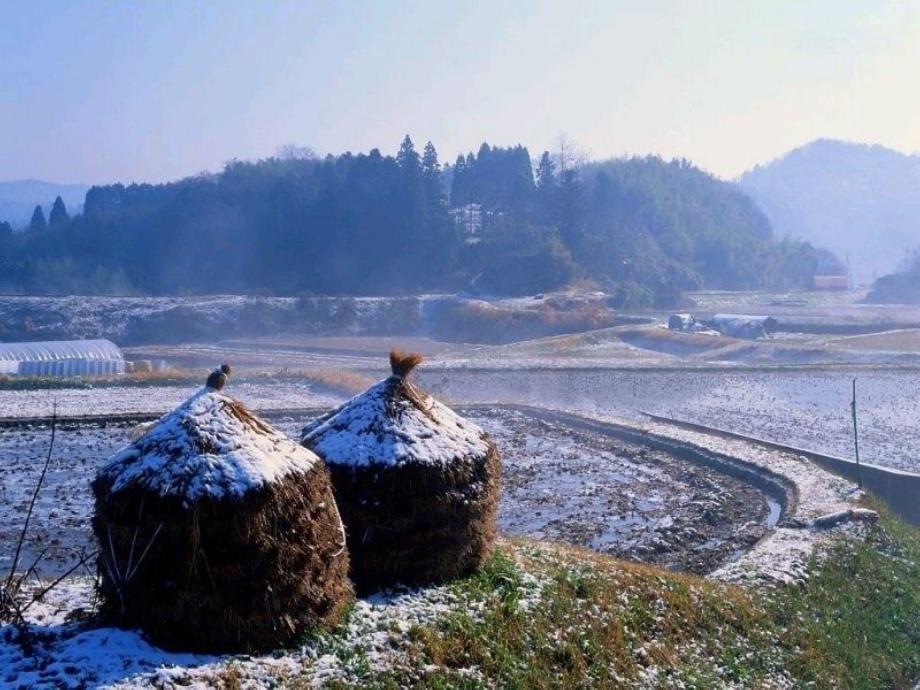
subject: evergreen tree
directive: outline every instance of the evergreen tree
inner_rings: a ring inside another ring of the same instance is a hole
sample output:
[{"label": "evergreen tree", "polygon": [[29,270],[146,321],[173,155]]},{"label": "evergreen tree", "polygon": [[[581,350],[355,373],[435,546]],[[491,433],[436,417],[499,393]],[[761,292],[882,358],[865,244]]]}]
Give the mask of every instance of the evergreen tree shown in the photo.
[{"label": "evergreen tree", "polygon": [[[400,266],[422,275],[426,273],[426,260],[430,251],[431,237],[427,221],[428,211],[423,183],[421,161],[408,134],[404,138],[397,155],[396,161],[400,174],[400,192],[396,200],[398,217],[402,232],[393,240],[399,262],[393,262],[393,267]],[[386,278],[401,287],[407,278],[403,272],[394,270],[393,276]]]},{"label": "evergreen tree", "polygon": [[480,202],[477,160],[476,156],[470,151],[466,157],[465,165],[466,171],[466,181],[465,185],[467,198],[465,203],[475,203]]},{"label": "evergreen tree", "polygon": [[548,225],[555,225],[558,216],[557,209],[557,183],[554,163],[548,151],[543,151],[536,172],[536,209],[538,222]]},{"label": "evergreen tree", "polygon": [[554,189],[556,185],[555,166],[548,151],[544,151],[541,157],[537,168],[536,177],[537,177],[536,184],[538,191],[543,192]]},{"label": "evergreen tree", "polygon": [[562,172],[559,191],[559,204],[558,208],[559,218],[559,229],[560,235],[568,248],[573,254],[578,255],[581,248],[584,232],[584,200],[583,188],[577,170],[569,169]]},{"label": "evergreen tree", "polygon": [[36,205],[30,222],[29,229],[33,231],[41,231],[47,229],[47,222],[43,211],[41,205]]},{"label": "evergreen tree", "polygon": [[69,222],[70,218],[63,200],[59,194],[53,204],[49,217],[49,225],[52,227],[56,227],[65,225]]},{"label": "evergreen tree", "polygon": [[424,189],[426,198],[429,208],[436,208],[444,204],[444,193],[442,185],[441,173],[441,169],[436,150],[430,141],[425,145],[421,164]]},{"label": "evergreen tree", "polygon": [[[440,165],[434,145],[429,141],[425,147],[422,159],[422,177],[427,209],[426,261],[428,270],[442,282],[455,266],[459,247],[459,237],[455,229],[453,221],[449,214]],[[437,282],[433,280],[431,285],[436,286]]]},{"label": "evergreen tree", "polygon": [[405,176],[413,178],[420,174],[421,168],[420,158],[414,147],[413,142],[407,133],[401,145],[396,158],[397,163]]},{"label": "evergreen tree", "polygon": [[457,156],[453,171],[450,194],[450,205],[455,208],[469,203],[469,169],[467,165],[465,156],[461,154]]}]

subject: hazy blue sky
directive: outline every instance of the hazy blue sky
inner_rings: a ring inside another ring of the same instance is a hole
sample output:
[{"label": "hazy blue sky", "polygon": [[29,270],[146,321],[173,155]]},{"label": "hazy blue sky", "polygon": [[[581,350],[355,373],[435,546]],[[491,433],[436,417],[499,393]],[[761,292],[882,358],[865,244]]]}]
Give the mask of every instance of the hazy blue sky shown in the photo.
[{"label": "hazy blue sky", "polygon": [[363,151],[375,146],[392,153],[406,131],[420,144],[431,138],[444,160],[487,141],[501,145],[523,143],[534,152],[550,147],[562,131],[596,157],[653,152],[668,157],[683,156],[726,178],[818,136],[877,142],[912,153],[920,148],[920,2],[843,1],[597,2],[514,0],[427,2],[169,2],[0,0],[0,179],[39,178],[65,182],[160,181],[220,167],[228,158],[262,158],[287,141],[310,145],[320,152]]}]

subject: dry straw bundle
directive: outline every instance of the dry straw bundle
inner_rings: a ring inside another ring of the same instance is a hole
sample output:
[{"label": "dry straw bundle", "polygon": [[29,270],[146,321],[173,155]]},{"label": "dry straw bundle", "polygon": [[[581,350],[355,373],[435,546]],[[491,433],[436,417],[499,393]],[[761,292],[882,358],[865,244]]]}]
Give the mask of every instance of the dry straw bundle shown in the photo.
[{"label": "dry straw bundle", "polygon": [[113,457],[99,472],[92,486],[96,498],[93,526],[100,548],[101,590],[105,612],[123,625],[139,626],[161,646],[208,651],[261,651],[292,643],[310,626],[337,624],[352,598],[343,529],[324,464],[312,453],[290,440],[221,391],[230,368],[214,372],[208,384]]},{"label": "dry straw bundle", "polygon": [[326,461],[346,528],[352,564],[352,578],[361,592],[373,591],[397,583],[420,585],[439,582],[476,570],[491,553],[496,533],[495,521],[500,491],[500,457],[487,433],[415,387],[407,378],[421,360],[421,355],[393,352],[390,356],[392,375],[304,428],[302,442]]}]

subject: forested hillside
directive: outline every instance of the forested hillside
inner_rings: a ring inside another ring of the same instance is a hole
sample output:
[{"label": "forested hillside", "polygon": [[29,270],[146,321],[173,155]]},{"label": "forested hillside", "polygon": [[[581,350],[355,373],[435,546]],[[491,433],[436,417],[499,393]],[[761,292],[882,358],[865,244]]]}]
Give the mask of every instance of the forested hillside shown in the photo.
[{"label": "forested hillside", "polygon": [[869,303],[884,304],[920,304],[920,253],[913,252],[910,257],[904,260],[899,270],[882,276],[875,281],[865,301]]},{"label": "forested hillside", "polygon": [[165,294],[213,293],[316,294],[402,294],[415,292],[470,290],[488,294],[527,294],[576,284],[594,285],[613,292],[622,306],[670,305],[683,290],[701,287],[736,289],[805,287],[821,260],[819,252],[803,242],[774,241],[768,219],[737,187],[706,174],[684,161],[666,162],[654,156],[577,165],[545,152],[534,165],[526,148],[483,147],[443,168],[431,143],[419,153],[407,135],[395,157],[372,152],[318,158],[307,155],[287,155],[254,162],[233,161],[222,171],[167,184],[93,187],[87,194],[82,214],[71,217],[58,199],[47,221],[39,208],[25,233],[0,224],[0,290],[39,293],[112,293]]},{"label": "forested hillside", "polygon": [[842,257],[849,253],[854,278],[862,284],[896,269],[907,253],[920,245],[920,155],[908,155],[877,145],[870,145],[824,139],[815,141],[793,150],[769,164],[757,167],[742,176],[740,184],[761,206],[769,217],[777,234],[789,234],[829,248]]}]

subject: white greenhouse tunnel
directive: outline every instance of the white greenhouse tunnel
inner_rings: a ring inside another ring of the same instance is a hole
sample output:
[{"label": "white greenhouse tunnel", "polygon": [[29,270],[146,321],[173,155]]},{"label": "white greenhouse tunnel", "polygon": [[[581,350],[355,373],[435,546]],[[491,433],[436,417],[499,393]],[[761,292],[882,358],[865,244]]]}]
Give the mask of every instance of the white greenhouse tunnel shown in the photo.
[{"label": "white greenhouse tunnel", "polygon": [[120,374],[125,372],[126,364],[123,355],[117,346],[109,340],[77,340],[75,341],[56,341],[9,343],[0,343],[0,375],[42,376],[63,377]]}]

